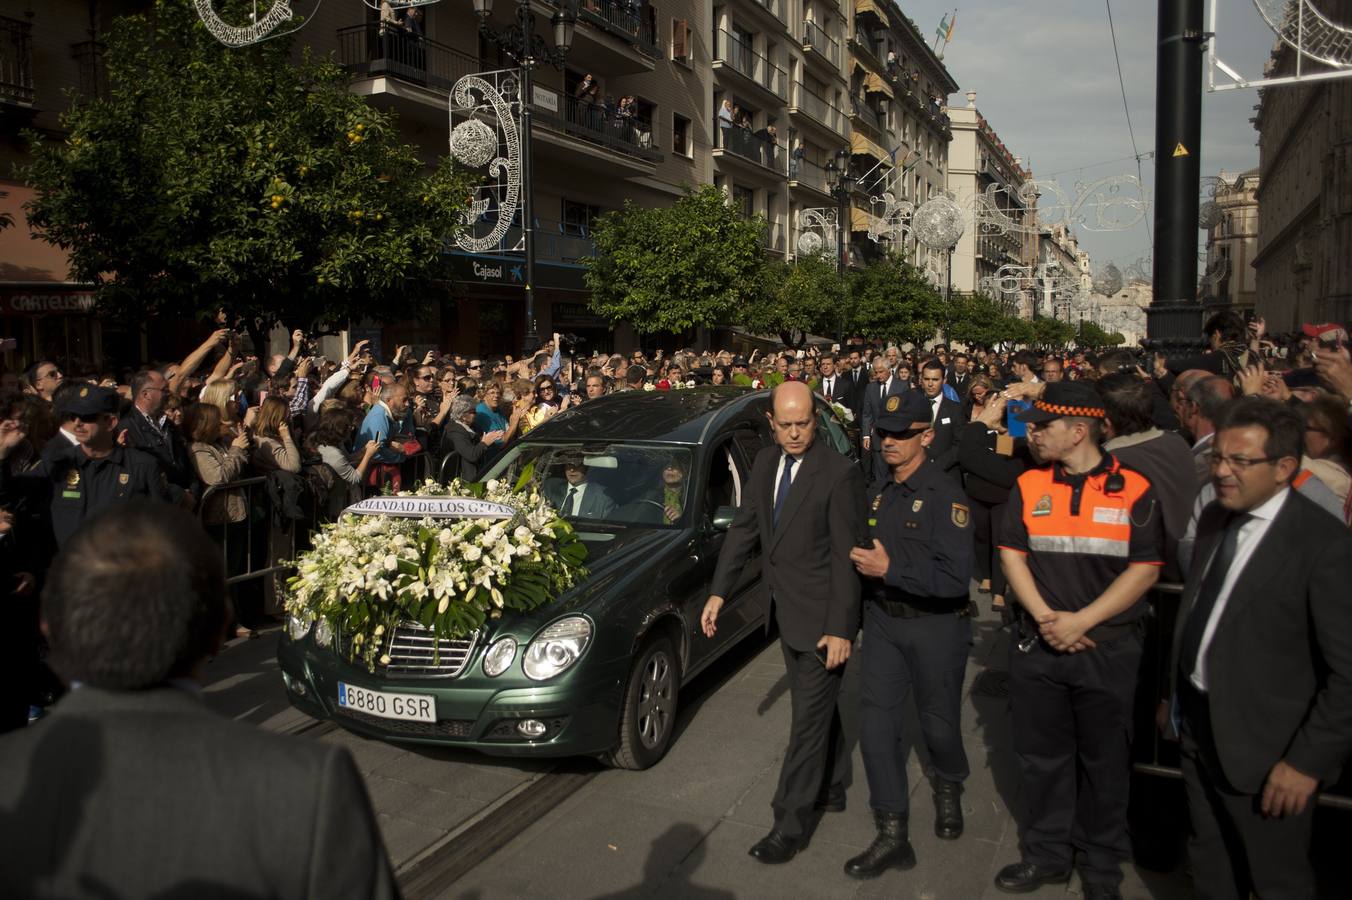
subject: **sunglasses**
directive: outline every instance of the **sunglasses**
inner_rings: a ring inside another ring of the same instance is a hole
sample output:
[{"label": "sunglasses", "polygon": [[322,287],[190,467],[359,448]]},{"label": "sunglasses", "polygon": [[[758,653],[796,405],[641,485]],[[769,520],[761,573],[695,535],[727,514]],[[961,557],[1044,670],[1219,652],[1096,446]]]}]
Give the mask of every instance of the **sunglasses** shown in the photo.
[{"label": "sunglasses", "polygon": [[879,436],[880,440],[889,438],[897,440],[910,440],[921,435],[930,429],[927,427],[921,427],[919,428],[913,428],[903,431],[889,431],[884,429],[878,428],[876,430]]},{"label": "sunglasses", "polygon": [[86,424],[95,424],[102,420],[102,419],[105,414],[99,413],[92,414],[86,414],[72,415],[72,418]]}]

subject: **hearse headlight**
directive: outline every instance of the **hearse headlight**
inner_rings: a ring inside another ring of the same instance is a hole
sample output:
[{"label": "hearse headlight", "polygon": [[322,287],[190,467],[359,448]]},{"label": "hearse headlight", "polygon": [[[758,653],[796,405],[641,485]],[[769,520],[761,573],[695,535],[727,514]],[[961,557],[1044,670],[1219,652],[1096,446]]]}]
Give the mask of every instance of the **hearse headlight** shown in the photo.
[{"label": "hearse headlight", "polygon": [[314,630],[314,639],[319,646],[326,647],[331,646],[334,636],[332,627],[327,620],[321,618],[316,622]]},{"label": "hearse headlight", "polygon": [[313,623],[293,614],[287,616],[287,628],[288,634],[292,641],[298,642],[304,639],[306,635],[310,632]]},{"label": "hearse headlight", "polygon": [[492,644],[485,655],[483,663],[483,672],[490,677],[495,677],[501,674],[513,663],[517,650],[517,641],[511,637],[503,637]]},{"label": "hearse headlight", "polygon": [[561,619],[551,624],[537,635],[528,647],[523,660],[523,670],[528,677],[537,681],[551,678],[565,671],[580,658],[589,644],[592,633],[591,623],[585,618],[573,616]]}]

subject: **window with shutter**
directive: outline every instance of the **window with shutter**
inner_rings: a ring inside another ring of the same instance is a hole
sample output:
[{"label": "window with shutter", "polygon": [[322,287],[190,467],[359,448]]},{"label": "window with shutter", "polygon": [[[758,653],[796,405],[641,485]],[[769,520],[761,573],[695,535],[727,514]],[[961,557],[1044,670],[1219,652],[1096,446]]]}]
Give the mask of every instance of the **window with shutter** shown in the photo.
[{"label": "window with shutter", "polygon": [[672,59],[689,62],[691,55],[690,29],[688,20],[680,19],[672,19]]}]

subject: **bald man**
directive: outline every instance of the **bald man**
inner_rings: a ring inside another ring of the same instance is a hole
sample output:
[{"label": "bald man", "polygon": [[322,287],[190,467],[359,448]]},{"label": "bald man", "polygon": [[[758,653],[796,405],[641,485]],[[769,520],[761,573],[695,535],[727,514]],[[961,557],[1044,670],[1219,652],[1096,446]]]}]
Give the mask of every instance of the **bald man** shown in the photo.
[{"label": "bald man", "polygon": [[732,593],[743,570],[759,554],[774,619],[778,626],[792,699],[792,720],[789,741],[773,803],[774,825],[770,833],[750,849],[749,854],[764,864],[785,863],[807,844],[815,810],[839,811],[845,808],[844,780],[849,767],[837,707],[841,680],[859,625],[860,587],[849,552],[864,535],[864,483],[859,469],[817,437],[817,418],[810,389],[802,382],[787,382],[774,389],[768,420],[776,443],[758,454],[740,507],[724,541],[701,623],[706,638],[715,639],[718,616],[725,606],[758,602],[759,590]]}]

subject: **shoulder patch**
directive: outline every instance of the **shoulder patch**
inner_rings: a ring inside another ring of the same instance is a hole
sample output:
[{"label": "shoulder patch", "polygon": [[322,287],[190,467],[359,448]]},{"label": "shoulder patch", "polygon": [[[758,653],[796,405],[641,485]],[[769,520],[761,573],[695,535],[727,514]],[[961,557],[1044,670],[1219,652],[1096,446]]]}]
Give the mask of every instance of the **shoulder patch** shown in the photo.
[{"label": "shoulder patch", "polygon": [[968,507],[962,504],[957,503],[953,503],[951,509],[951,517],[953,524],[960,528],[965,528],[968,524],[970,520],[970,512]]}]

